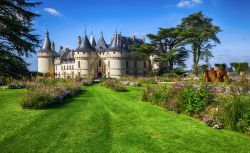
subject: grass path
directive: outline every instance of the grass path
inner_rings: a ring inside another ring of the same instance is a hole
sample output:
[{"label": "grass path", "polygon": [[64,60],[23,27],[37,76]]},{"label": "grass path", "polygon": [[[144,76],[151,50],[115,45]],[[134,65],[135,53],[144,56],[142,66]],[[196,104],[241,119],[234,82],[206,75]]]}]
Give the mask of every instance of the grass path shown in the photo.
[{"label": "grass path", "polygon": [[137,153],[146,152],[152,152],[156,153],[165,152],[222,152],[231,153],[250,152],[250,137],[239,133],[222,130],[217,130],[210,128],[195,120],[187,116],[181,115],[166,111],[159,107],[140,102],[138,97],[141,89],[131,87],[129,92],[118,93],[102,87],[98,85],[85,88],[82,94],[74,98],[67,104],[50,109],[44,110],[25,110],[20,107],[19,102],[25,91],[23,90],[0,90],[0,152],[3,153],[9,152],[24,153],[52,152],[50,153],[79,153],[89,153],[98,152],[102,153],[117,152],[133,152]]}]

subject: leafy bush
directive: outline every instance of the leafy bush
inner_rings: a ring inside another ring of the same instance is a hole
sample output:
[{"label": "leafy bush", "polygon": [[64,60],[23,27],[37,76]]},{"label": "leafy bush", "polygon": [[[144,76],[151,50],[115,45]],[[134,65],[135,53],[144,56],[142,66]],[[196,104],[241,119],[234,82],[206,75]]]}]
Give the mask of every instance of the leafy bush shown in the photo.
[{"label": "leafy bush", "polygon": [[118,80],[114,79],[107,79],[105,80],[100,84],[107,88],[109,88],[114,91],[120,92],[124,92],[127,91],[127,90],[123,84],[122,86],[121,82],[120,84]]},{"label": "leafy bush", "polygon": [[43,80],[40,78],[34,82],[30,82],[26,83],[27,88],[27,92],[23,99],[22,98],[21,104],[23,108],[31,108],[35,109],[48,108],[54,105],[64,103],[66,98],[73,96],[80,91],[80,88],[79,83],[73,80],[60,80],[56,81],[49,78]]},{"label": "leafy bush", "polygon": [[230,65],[234,68],[238,75],[239,74],[241,73],[239,72],[245,72],[249,70],[249,66],[247,62],[242,62],[244,63],[230,63]]},{"label": "leafy bush", "polygon": [[92,86],[93,84],[93,79],[89,76],[87,76],[83,78],[83,84],[86,86]]},{"label": "leafy bush", "polygon": [[220,117],[221,121],[225,127],[234,130],[244,132],[250,132],[250,99],[249,97],[239,96],[234,96],[225,101],[224,102],[222,106],[222,110],[220,114]]},{"label": "leafy bush", "polygon": [[192,115],[199,112],[205,108],[205,106],[206,106],[210,103],[212,99],[212,95],[209,90],[205,85],[201,85],[197,87],[196,88],[188,86],[185,87],[183,92],[183,96],[180,100],[179,103],[181,110],[182,111],[190,115]]},{"label": "leafy bush", "polygon": [[198,85],[200,84],[195,85],[189,84],[177,83],[172,86],[166,85],[161,85],[149,86],[144,90],[141,98],[143,102],[144,101],[150,102],[153,104],[160,105],[170,110],[172,110],[178,113],[181,112],[187,113],[187,114],[191,115],[199,112],[205,108],[205,106],[211,102],[213,98],[209,88],[204,85]]},{"label": "leafy bush", "polygon": [[216,64],[214,65],[220,69],[220,70],[224,70],[228,67],[227,66],[224,62],[224,64]]},{"label": "leafy bush", "polygon": [[147,86],[145,90],[144,90],[141,98],[143,102],[144,101],[151,102],[151,103],[156,105],[160,105],[164,102],[166,101],[166,95],[164,94],[168,87],[165,85],[153,85],[155,86],[150,85],[152,86]]}]

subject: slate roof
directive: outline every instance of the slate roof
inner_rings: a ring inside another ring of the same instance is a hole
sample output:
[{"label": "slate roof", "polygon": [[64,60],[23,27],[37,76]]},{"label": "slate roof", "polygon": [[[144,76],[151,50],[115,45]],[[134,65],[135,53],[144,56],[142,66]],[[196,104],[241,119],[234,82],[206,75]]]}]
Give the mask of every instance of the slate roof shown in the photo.
[{"label": "slate roof", "polygon": [[105,41],[103,37],[103,35],[101,35],[100,39],[99,39],[95,48],[96,48],[96,52],[102,52],[107,50],[108,48],[108,46]]},{"label": "slate roof", "polygon": [[68,48],[63,48],[58,52],[58,56],[60,57],[61,60],[67,59],[66,58],[70,51]]},{"label": "slate roof", "polygon": [[50,39],[49,38],[49,33],[50,32],[46,31],[46,36],[43,42],[43,44],[39,52],[48,52],[48,51],[52,52]]},{"label": "slate roof", "polygon": [[92,47],[87,36],[85,35],[82,40],[80,45],[76,50],[76,52],[90,52],[95,51],[95,48]]},{"label": "slate roof", "polygon": [[130,45],[138,44],[142,44],[144,43],[143,40],[134,38],[133,40],[133,38],[121,36],[121,34],[118,34],[116,33],[113,38],[109,46],[108,51],[125,51],[129,52],[132,51],[130,47],[132,46]]}]

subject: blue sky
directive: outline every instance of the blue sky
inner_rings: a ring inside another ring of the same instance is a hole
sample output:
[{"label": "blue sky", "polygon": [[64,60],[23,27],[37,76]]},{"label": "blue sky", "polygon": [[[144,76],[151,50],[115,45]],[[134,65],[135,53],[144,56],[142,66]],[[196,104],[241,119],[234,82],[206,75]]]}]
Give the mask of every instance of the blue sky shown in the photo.
[{"label": "blue sky", "polygon": [[[211,60],[211,64],[218,63],[228,63],[238,61],[245,61],[250,62],[250,0],[242,0],[238,1],[234,0],[80,0],[42,0],[43,4],[35,8],[34,11],[42,15],[34,21],[35,32],[41,36],[40,39],[44,38],[46,26],[48,28],[50,35],[50,39],[54,41],[56,46],[56,50],[58,51],[60,46],[64,46],[72,48],[76,48],[77,44],[77,35],[84,35],[84,24],[87,28],[87,34],[90,35],[92,31],[96,39],[98,39],[101,31],[103,31],[106,42],[109,43],[116,29],[124,35],[129,36],[133,34],[139,37],[149,33],[156,33],[159,27],[173,27],[180,23],[182,18],[188,16],[189,14],[201,11],[206,15],[214,19],[214,24],[220,26],[223,31],[218,35],[221,40],[221,44],[216,47],[212,51],[215,57]],[[37,58],[35,54],[31,58],[27,59],[31,70],[37,70]],[[190,69],[192,60],[191,56],[187,62],[187,65]]]}]

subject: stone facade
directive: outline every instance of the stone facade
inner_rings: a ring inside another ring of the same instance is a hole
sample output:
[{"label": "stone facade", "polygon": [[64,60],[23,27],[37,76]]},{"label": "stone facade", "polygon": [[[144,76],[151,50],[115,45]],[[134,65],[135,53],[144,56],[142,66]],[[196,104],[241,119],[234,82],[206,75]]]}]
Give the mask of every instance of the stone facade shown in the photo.
[{"label": "stone facade", "polygon": [[46,32],[46,37],[44,41],[43,45],[41,49],[38,53],[38,72],[43,73],[48,73],[55,76],[57,78],[82,78],[88,76],[95,78],[106,77],[115,78],[119,78],[126,75],[141,76],[146,75],[150,71],[157,71],[159,68],[158,64],[154,62],[154,59],[158,57],[155,55],[140,57],[134,56],[130,53],[134,51],[130,47],[135,44],[143,44],[145,40],[141,39],[137,39],[134,37],[125,37],[120,34],[114,34],[111,44],[107,45],[102,35],[96,44],[93,34],[90,39],[90,42],[86,35],[86,33],[82,40],[80,36],[78,38],[78,47],[74,50],[69,50],[71,49],[61,47],[58,53],[55,50],[54,43],[51,44],[48,32]]}]

